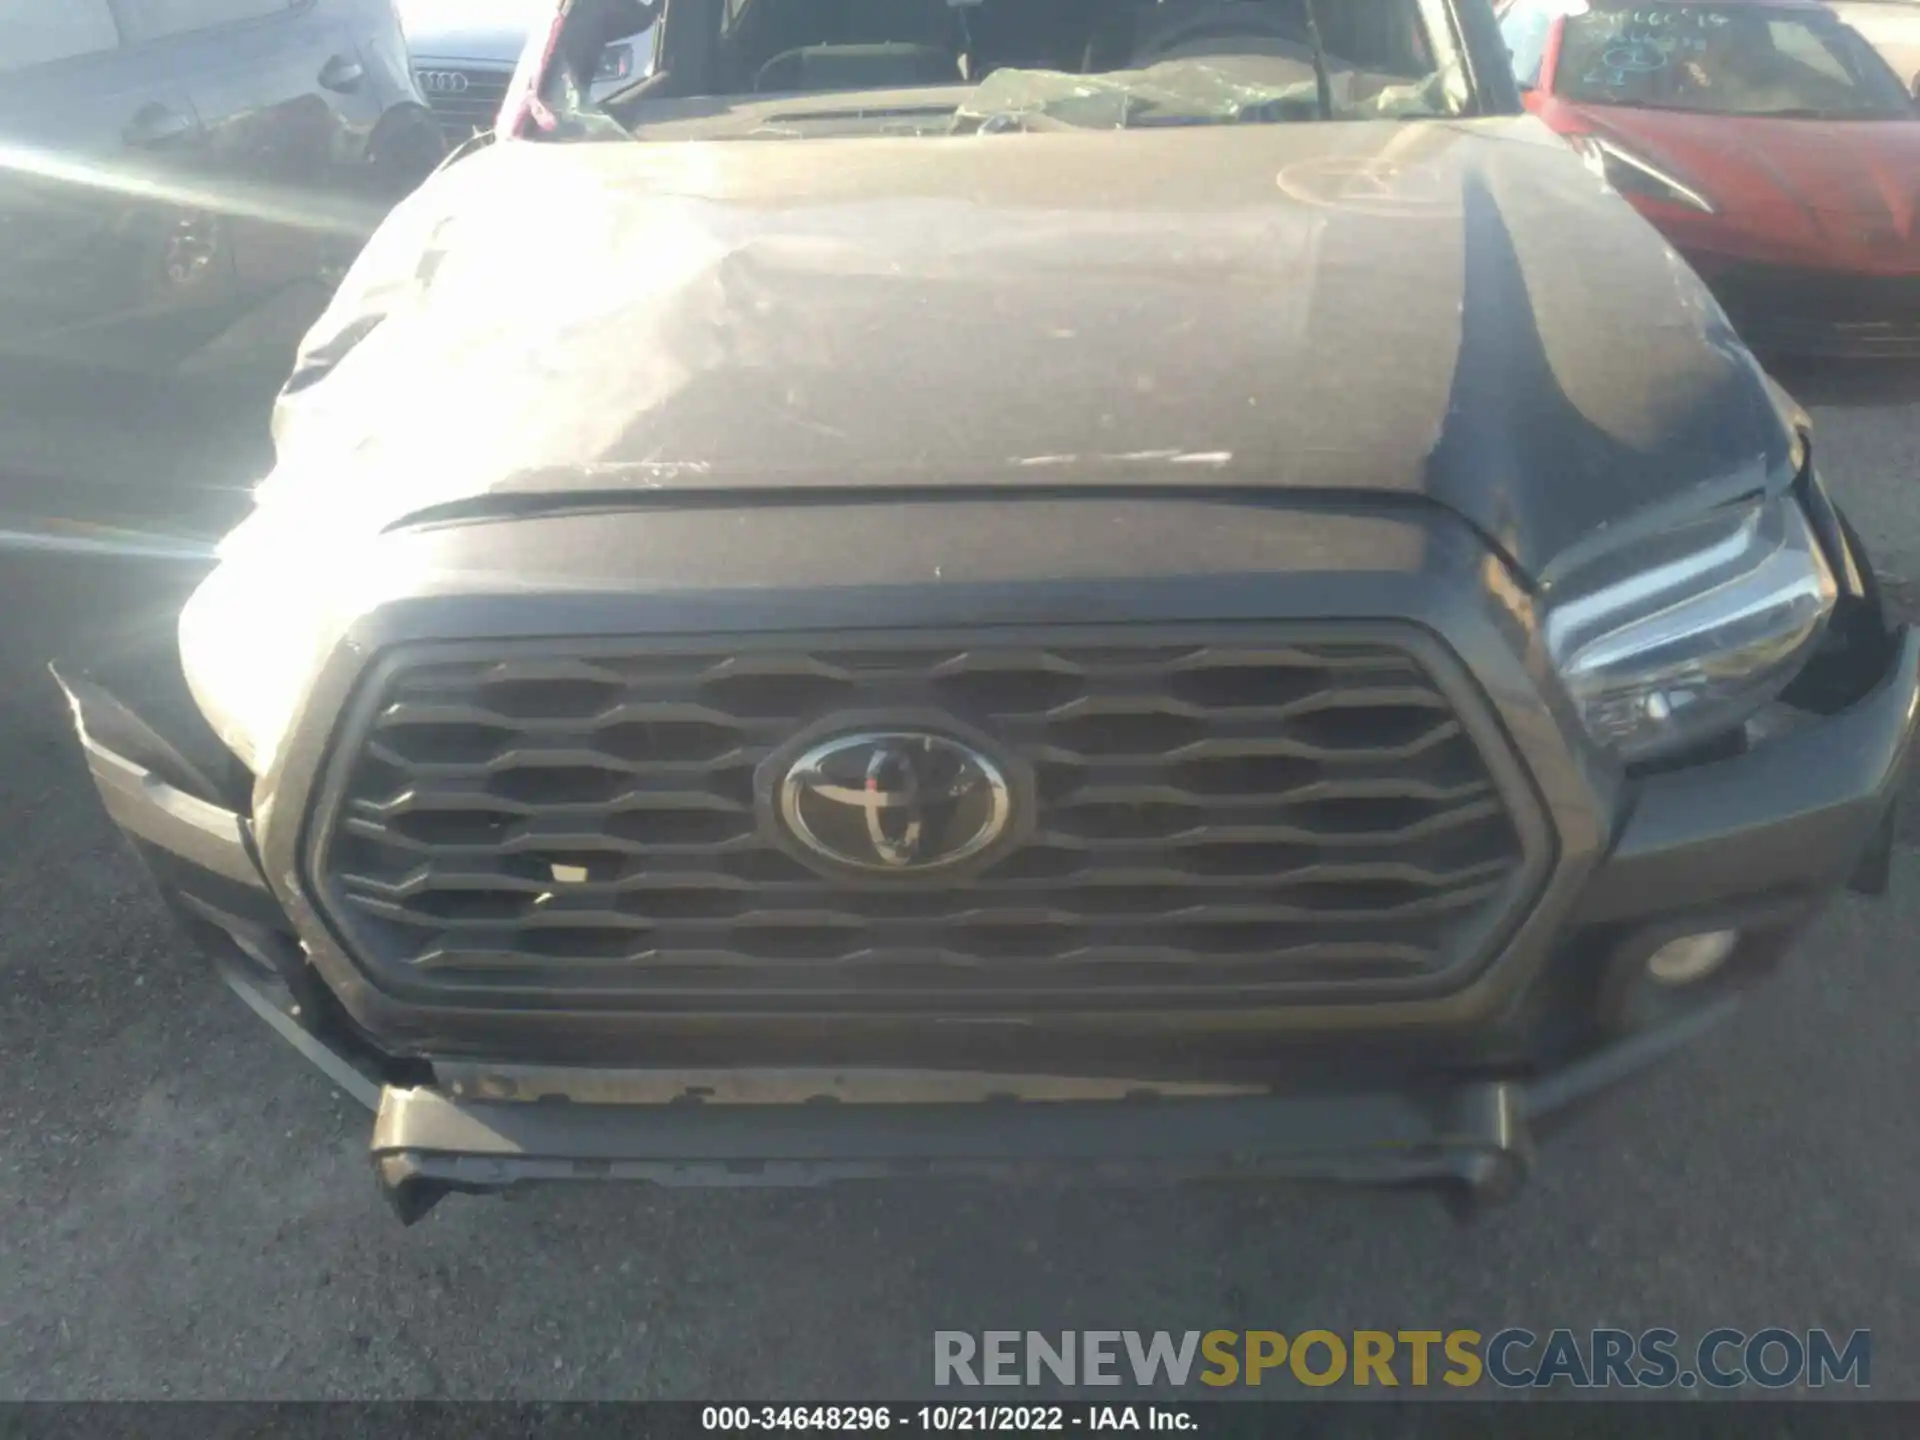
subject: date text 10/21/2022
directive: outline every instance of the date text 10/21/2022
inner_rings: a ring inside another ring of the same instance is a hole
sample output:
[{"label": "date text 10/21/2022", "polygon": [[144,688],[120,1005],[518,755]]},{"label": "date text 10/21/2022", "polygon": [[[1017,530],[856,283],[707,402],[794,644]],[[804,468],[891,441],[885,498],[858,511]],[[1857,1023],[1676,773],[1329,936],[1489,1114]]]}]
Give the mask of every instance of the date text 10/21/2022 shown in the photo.
[{"label": "date text 10/21/2022", "polygon": [[1191,1413],[1178,1407],[1138,1405],[1071,1405],[943,1404],[912,1406],[860,1405],[705,1406],[700,1414],[702,1431],[737,1432],[788,1430],[815,1430],[848,1433],[874,1433],[898,1430],[906,1433],[1115,1431],[1192,1432],[1200,1427]]}]

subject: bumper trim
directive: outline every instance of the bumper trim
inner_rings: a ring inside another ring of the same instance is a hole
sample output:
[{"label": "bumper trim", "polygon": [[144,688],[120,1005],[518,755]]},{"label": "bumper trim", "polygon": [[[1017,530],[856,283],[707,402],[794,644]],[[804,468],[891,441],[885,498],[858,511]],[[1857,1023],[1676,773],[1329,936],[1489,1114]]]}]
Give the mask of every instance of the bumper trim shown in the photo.
[{"label": "bumper trim", "polygon": [[1671,1056],[1728,1020],[1741,1004],[1741,997],[1735,993],[1718,999],[1658,1029],[1637,1033],[1527,1085],[1525,1111],[1529,1120],[1544,1120],[1604,1091]]},{"label": "bumper trim", "polygon": [[673,1188],[812,1188],[848,1181],[914,1178],[974,1178],[1017,1182],[1080,1178],[1167,1183],[1209,1177],[1253,1177],[1357,1183],[1450,1183],[1489,1197],[1517,1190],[1528,1160],[1519,1088],[1508,1081],[1467,1084],[1432,1107],[1413,1096],[1389,1094],[1145,1102],[1048,1102],[953,1105],[732,1107],[623,1107],[461,1102],[432,1089],[386,1089],[375,1124],[371,1152],[381,1190],[408,1224],[449,1193],[502,1193],[522,1186],[582,1181],[647,1182]]},{"label": "bumper trim", "polygon": [[82,739],[91,772],[108,813],[124,831],[200,869],[265,895],[268,887],[251,858],[251,849],[239,817],[166,783],[150,771],[108,751],[83,732]]},{"label": "bumper trim", "polygon": [[217,793],[209,780],[175,748],[99,685],[52,667],[52,675],[67,697],[89,769],[109,815],[125,833],[208,873],[266,897],[269,891],[255,859],[251,839],[240,816],[192,792]]},{"label": "bumper trim", "polygon": [[412,1224],[449,1193],[500,1193],[525,1185],[581,1181],[642,1181],[673,1187],[814,1187],[847,1180],[947,1176],[1010,1180],[1090,1177],[1108,1181],[1251,1177],[1372,1183],[1434,1183],[1476,1202],[1502,1199],[1518,1190],[1531,1162],[1529,1125],[1652,1065],[1725,1019],[1738,1004],[1730,997],[1539,1080],[1475,1079],[1418,1090],[1137,1101],[1056,1101],[947,1104],[615,1105],[460,1099],[435,1089],[386,1087],[381,1094],[369,1151],[380,1187],[402,1221]]},{"label": "bumper trim", "polygon": [[224,982],[258,1017],[344,1093],[371,1112],[378,1112],[382,1102],[382,1087],[380,1078],[322,1042],[303,1022],[298,1005],[283,991],[270,990],[229,960],[219,964],[219,972]]}]

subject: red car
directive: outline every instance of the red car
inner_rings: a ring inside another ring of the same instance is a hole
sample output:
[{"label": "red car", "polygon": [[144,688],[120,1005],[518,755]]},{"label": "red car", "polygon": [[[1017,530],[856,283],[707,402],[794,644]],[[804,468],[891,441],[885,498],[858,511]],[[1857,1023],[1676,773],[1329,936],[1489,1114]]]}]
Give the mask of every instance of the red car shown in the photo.
[{"label": "red car", "polygon": [[1920,357],[1920,108],[1890,67],[1858,33],[1825,7],[1802,0],[1650,0],[1514,0],[1501,10],[1501,23],[1528,108],[1564,137],[1677,248],[1708,282],[1751,347],[1770,354]]}]

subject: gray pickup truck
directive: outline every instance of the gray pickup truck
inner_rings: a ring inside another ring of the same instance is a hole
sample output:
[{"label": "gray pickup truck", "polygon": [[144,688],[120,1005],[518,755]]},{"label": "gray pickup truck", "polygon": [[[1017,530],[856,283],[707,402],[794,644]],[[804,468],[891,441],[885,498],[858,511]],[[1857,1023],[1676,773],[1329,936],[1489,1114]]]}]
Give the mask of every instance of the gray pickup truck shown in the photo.
[{"label": "gray pickup truck", "polygon": [[181,618],[175,703],[136,715],[105,674],[65,676],[97,786],[189,932],[253,1009],[371,1108],[374,1173],[408,1221],[445,1196],[554,1180],[793,1185],[901,1174],[1292,1174],[1437,1184],[1469,1202],[1512,1193],[1540,1126],[1716,1023],[1780,963],[1817,909],[1844,890],[1882,891],[1920,703],[1920,641],[1883,611],[1867,554],[1821,484],[1808,425],[1658,234],[1522,107],[1488,0],[666,0],[652,72],[596,102],[599,56],[634,24],[633,5],[563,0],[493,143],[449,164],[394,213],[350,273],[279,402],[279,464]]}]

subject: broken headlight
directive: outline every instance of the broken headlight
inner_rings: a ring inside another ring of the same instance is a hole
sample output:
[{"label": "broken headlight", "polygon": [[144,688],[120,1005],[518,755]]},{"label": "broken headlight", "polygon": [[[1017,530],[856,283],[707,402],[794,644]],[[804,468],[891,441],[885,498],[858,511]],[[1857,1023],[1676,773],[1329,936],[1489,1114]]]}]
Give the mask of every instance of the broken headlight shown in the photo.
[{"label": "broken headlight", "polygon": [[1603,557],[1554,588],[1544,628],[1549,652],[1591,738],[1624,761],[1636,761],[1684,750],[1740,727],[1748,716],[1779,694],[1810,657],[1836,601],[1835,580],[1800,507],[1790,495],[1730,508]]}]

